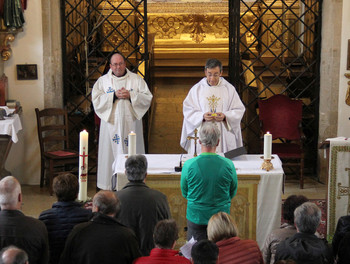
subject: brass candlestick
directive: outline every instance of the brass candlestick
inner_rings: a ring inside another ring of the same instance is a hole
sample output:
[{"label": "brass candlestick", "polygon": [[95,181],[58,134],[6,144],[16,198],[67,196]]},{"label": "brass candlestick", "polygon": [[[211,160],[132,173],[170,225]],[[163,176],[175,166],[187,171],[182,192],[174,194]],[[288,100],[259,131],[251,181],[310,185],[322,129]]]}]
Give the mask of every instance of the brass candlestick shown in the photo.
[{"label": "brass candlestick", "polygon": [[[264,159],[263,164],[262,162],[261,169],[264,170],[269,171],[274,169],[273,165],[271,161],[274,157],[271,157],[271,159]],[[261,157],[262,159],[265,157]]]}]

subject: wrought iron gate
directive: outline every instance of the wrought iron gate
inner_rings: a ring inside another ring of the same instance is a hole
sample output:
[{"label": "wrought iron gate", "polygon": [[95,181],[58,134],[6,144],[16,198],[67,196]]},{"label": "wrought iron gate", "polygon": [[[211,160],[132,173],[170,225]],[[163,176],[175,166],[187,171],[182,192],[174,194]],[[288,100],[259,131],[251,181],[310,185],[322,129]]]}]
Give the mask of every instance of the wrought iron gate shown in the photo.
[{"label": "wrought iron gate", "polygon": [[[113,53],[118,52],[122,53],[126,58],[127,66],[131,71],[140,73],[147,81],[148,77],[147,52],[147,38],[144,36],[147,31],[146,0],[61,0],[63,55],[64,83],[64,103],[68,109],[70,133],[70,139],[72,140],[73,146],[78,144],[78,133],[84,128],[92,132],[95,130],[95,117],[92,109],[91,96],[91,91],[94,83],[109,67],[109,58]],[[90,137],[92,143],[95,137]]]},{"label": "wrought iron gate", "polygon": [[242,130],[244,138],[244,142],[250,153],[259,153],[260,139],[257,109],[257,100],[281,93],[286,94],[290,97],[301,99],[303,103],[303,117],[302,124],[304,133],[306,137],[305,147],[306,167],[311,168],[316,168],[318,131],[319,103],[320,71],[321,15],[322,0],[231,0],[230,5],[230,62],[229,68],[230,80],[237,88],[246,107],[246,112],[242,124]]}]

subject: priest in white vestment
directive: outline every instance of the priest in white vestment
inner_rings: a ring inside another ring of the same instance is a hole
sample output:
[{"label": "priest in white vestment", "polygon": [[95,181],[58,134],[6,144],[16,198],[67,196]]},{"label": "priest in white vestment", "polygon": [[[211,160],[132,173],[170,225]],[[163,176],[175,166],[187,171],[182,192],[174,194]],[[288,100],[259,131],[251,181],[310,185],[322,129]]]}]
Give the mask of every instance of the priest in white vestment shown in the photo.
[{"label": "priest in white vestment", "polygon": [[146,83],[141,76],[131,72],[126,68],[126,63],[124,58],[121,54],[117,53],[110,58],[110,69],[108,73],[99,78],[94,85],[92,92],[92,100],[95,112],[101,121],[99,136],[98,164],[97,177],[97,187],[104,190],[111,190],[112,164],[119,154],[127,154],[128,150],[128,135],[131,131],[135,132],[137,137],[136,147],[136,151],[139,155],[145,153],[144,146],[142,123],[142,118],[149,108],[152,98],[151,94]]},{"label": "priest in white vestment", "polygon": [[[220,142],[217,148],[217,152],[226,152],[237,148],[243,146],[240,122],[245,111],[245,108],[234,86],[232,85],[222,77],[222,63],[216,59],[208,59],[205,68],[206,77],[192,87],[189,92],[183,103],[183,112],[184,118],[180,145],[190,154],[194,154],[194,140],[187,140],[188,136],[194,137],[194,129],[200,129],[202,122],[215,122],[219,127],[221,134]],[[200,145],[197,139],[197,153],[200,153]]]}]

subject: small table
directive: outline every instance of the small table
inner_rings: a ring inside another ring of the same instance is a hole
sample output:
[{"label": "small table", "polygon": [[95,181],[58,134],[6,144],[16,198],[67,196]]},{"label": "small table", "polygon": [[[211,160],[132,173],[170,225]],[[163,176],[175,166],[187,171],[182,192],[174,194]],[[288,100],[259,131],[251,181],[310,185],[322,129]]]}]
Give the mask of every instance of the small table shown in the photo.
[{"label": "small table", "polygon": [[[12,145],[12,143],[17,143],[18,139],[17,135],[18,131],[22,129],[22,127],[20,119],[18,114],[14,114],[13,116],[9,117],[5,117],[5,120],[0,120],[0,176],[1,178],[7,176],[12,175],[11,172],[7,171],[5,168],[5,164]],[[10,109],[7,107],[0,107],[1,108],[5,109],[7,114],[11,113],[15,110],[14,109]]]},{"label": "small table", "polygon": [[[242,155],[233,159],[238,177],[238,192],[240,192],[240,178],[243,177],[242,182],[246,183],[250,181],[248,177],[258,177],[257,184],[257,197],[251,199],[256,201],[255,205],[256,209],[256,240],[261,248],[265,240],[272,230],[279,228],[281,221],[281,213],[282,193],[284,174],[281,161],[277,155],[273,155],[274,159],[272,161],[274,169],[270,171],[261,170],[260,167],[263,161],[260,157],[262,155]],[[147,174],[152,177],[152,188],[161,189],[155,186],[161,187],[162,180],[175,182],[180,189],[180,172],[175,172],[174,167],[179,165],[180,158],[180,154],[147,154],[148,167]],[[119,190],[123,188],[128,181],[124,173],[125,169],[124,165],[126,160],[126,155],[119,155],[113,165],[113,169],[115,174],[112,178],[112,186]],[[186,155],[185,159],[191,157]],[[248,196],[253,195],[252,191]],[[151,181],[146,179],[146,183]],[[156,181],[158,175],[158,184]],[[180,195],[181,197],[181,192],[179,189]],[[169,177],[163,177],[167,175]],[[249,186],[247,190],[251,188]],[[254,239],[252,236],[250,239]]]}]

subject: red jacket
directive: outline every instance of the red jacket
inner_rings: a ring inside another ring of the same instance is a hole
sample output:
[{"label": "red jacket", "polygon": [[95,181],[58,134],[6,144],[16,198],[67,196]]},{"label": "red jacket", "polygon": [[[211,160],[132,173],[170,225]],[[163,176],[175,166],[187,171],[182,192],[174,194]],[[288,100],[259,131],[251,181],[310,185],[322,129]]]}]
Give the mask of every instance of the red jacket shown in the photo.
[{"label": "red jacket", "polygon": [[161,264],[166,263],[187,264],[191,264],[191,261],[184,257],[178,255],[179,252],[175,250],[155,248],[151,250],[150,255],[150,256],[141,257],[136,259],[133,263],[136,264]]},{"label": "red jacket", "polygon": [[219,241],[216,243],[219,249],[219,253],[218,264],[264,264],[261,252],[256,241],[250,240],[242,240],[238,237],[233,237],[228,239]]}]

